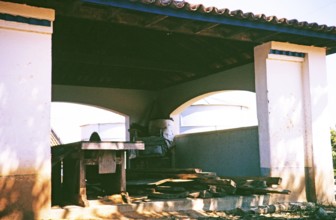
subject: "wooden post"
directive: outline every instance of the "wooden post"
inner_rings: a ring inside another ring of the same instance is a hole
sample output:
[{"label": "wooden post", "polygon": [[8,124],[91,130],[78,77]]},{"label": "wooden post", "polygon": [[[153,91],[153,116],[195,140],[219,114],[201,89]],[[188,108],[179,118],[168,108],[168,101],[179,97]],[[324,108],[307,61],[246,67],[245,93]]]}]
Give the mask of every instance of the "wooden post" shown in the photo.
[{"label": "wooden post", "polygon": [[85,183],[86,177],[86,173],[84,157],[84,151],[80,151],[79,154],[80,154],[79,163],[79,189],[78,202],[80,206],[84,206],[85,207],[89,205],[87,200],[86,189],[86,181]]},{"label": "wooden post", "polygon": [[72,153],[70,154],[65,156],[63,160],[63,173],[62,194],[62,198],[63,202],[68,203],[78,202],[76,200],[78,196],[78,179],[79,174],[78,163],[78,159],[76,159],[76,153]]},{"label": "wooden post", "polygon": [[125,151],[121,151],[120,158],[121,163],[120,164],[120,192],[126,192],[126,172],[125,155]]},{"label": "wooden post", "polygon": [[52,205],[60,205],[62,197],[62,193],[61,190],[62,186],[61,177],[61,160],[57,160],[59,159],[57,158],[52,157],[52,197]]}]

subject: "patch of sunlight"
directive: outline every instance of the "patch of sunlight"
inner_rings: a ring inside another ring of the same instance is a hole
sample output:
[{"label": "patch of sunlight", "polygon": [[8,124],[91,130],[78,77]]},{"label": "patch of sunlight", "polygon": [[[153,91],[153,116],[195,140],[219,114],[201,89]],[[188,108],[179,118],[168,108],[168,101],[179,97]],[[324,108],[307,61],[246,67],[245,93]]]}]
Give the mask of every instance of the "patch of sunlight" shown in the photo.
[{"label": "patch of sunlight", "polygon": [[35,168],[37,171],[38,176],[41,178],[48,178],[50,175],[50,171],[51,167],[50,159],[47,159],[49,154],[50,154],[50,149],[46,148],[44,143],[40,142],[35,149],[36,154],[35,159]]},{"label": "patch of sunlight", "polygon": [[96,107],[86,105],[70,103],[54,102],[51,105],[51,126],[63,144],[74,142],[82,140],[82,135],[81,126],[85,125],[94,124],[112,123],[121,124],[126,124],[126,117],[120,114],[111,111]]},{"label": "patch of sunlight", "polygon": [[19,160],[15,151],[16,150],[11,150],[10,147],[5,148],[7,149],[2,149],[2,151],[0,155],[0,160],[1,174],[2,176],[9,175],[17,170],[17,169],[19,165]]}]

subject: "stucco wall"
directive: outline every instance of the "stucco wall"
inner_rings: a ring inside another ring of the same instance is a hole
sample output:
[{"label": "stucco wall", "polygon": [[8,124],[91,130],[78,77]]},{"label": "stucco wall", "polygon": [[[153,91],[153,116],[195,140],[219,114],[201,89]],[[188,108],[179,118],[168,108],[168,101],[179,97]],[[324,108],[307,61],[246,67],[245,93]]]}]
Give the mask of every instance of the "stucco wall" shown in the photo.
[{"label": "stucco wall", "polygon": [[[325,58],[325,48],[306,46],[277,42],[268,42],[255,48],[256,93],[258,109],[260,153],[262,175],[279,176],[283,178],[280,187],[291,190],[291,194],[284,199],[291,201],[311,201],[328,204],[334,203],[334,183],[332,159],[330,140],[328,102],[328,85]],[[286,51],[301,53],[301,56],[294,56]]]},{"label": "stucco wall", "polygon": [[200,168],[205,172],[215,172],[219,175],[224,176],[260,176],[258,131],[258,127],[253,127],[249,127],[200,133],[179,135],[175,137],[176,145],[176,167],[181,168],[189,168],[191,167]]},{"label": "stucco wall", "polygon": [[150,91],[138,90],[103,88],[74,86],[52,85],[52,101],[72,102],[97,106],[109,109],[130,117],[130,123],[135,122],[142,124],[147,121],[150,117],[155,118],[165,118],[169,117],[171,113],[183,104],[188,105],[188,101],[198,96],[213,92],[227,90],[242,90],[254,92],[255,88],[254,75],[254,68],[253,64],[248,64],[243,66],[224,71],[196,80],[159,91]]},{"label": "stucco wall", "polygon": [[[241,90],[254,92],[255,88],[254,65],[252,63],[225,71],[205,77],[172,87],[160,91],[158,99],[162,111],[163,117],[167,117],[174,111],[182,105],[196,97],[209,93],[218,91],[229,90]],[[187,107],[186,105],[181,108]]]},{"label": "stucco wall", "polygon": [[[11,219],[39,219],[42,213],[50,208],[50,174],[51,166],[49,137],[50,133],[50,111],[51,89],[51,44],[52,22],[47,26],[24,23],[24,19],[11,21],[0,20],[0,58],[1,62],[0,69],[0,208],[0,218]],[[54,18],[54,10],[44,9],[0,1],[0,13],[12,14],[16,16],[28,17],[32,19],[45,19],[51,22]]]},{"label": "stucco wall", "polygon": [[74,86],[52,85],[52,101],[73,102],[73,103],[86,104],[94,106],[108,109],[130,117],[130,123],[135,122],[139,123],[143,122],[146,118],[149,111],[155,100],[155,93],[149,91],[122,89],[104,88],[88,87]]}]

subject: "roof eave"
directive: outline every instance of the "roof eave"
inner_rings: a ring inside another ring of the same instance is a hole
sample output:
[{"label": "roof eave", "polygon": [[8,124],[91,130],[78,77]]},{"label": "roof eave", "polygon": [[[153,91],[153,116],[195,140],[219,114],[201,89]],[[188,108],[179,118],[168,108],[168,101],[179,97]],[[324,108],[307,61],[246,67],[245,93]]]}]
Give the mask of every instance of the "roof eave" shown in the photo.
[{"label": "roof eave", "polygon": [[160,7],[155,4],[156,1],[150,1],[151,3],[146,4],[141,2],[113,0],[82,0],[83,2],[115,7],[144,12],[187,19],[208,22],[247,28],[271,31],[279,33],[291,34],[322,39],[327,40],[336,40],[336,34],[330,32],[313,30],[300,27],[300,28],[295,27],[295,25],[281,24],[283,23],[277,24],[265,21],[262,21],[262,19],[252,20],[242,18],[238,19],[238,18],[234,16],[228,17],[227,15],[223,15],[210,13],[202,13],[194,11],[186,10],[180,10],[183,8],[178,8],[168,7],[168,4]]}]

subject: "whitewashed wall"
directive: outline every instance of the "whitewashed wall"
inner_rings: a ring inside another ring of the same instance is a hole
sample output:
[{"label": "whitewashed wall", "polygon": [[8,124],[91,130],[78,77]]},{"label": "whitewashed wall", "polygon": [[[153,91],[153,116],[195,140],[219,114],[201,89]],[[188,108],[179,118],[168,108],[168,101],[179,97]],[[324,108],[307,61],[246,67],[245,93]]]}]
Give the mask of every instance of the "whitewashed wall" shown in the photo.
[{"label": "whitewashed wall", "polygon": [[1,212],[7,214],[8,219],[39,219],[43,213],[50,208],[50,188],[51,160],[49,140],[50,130],[51,75],[51,45],[52,23],[54,19],[54,10],[45,9],[10,3],[0,2],[0,13],[27,18],[50,20],[50,26],[33,25],[19,21],[12,21],[0,20],[0,137],[0,186]]}]

